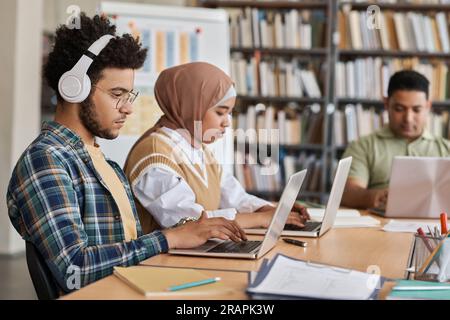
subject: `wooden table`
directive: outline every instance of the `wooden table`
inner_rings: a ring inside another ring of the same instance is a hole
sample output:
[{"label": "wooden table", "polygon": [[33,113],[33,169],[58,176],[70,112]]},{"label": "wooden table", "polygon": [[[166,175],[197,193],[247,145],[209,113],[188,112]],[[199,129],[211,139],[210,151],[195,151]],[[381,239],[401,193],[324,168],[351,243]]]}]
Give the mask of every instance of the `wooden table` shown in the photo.
[{"label": "wooden table", "polygon": [[[308,248],[303,248],[285,243],[280,239],[276,246],[262,258],[270,258],[279,253],[299,259],[363,271],[379,270],[382,276],[390,278],[405,278],[406,274],[405,270],[409,265],[413,237],[413,233],[397,233],[385,232],[378,228],[362,228],[344,229],[334,228],[320,238],[298,238],[308,242]],[[262,259],[254,260],[178,256],[166,254],[162,254],[143,261],[140,265],[147,266],[157,266],[191,268],[200,269],[207,275],[222,277],[224,284],[233,289],[233,293],[225,296],[195,297],[197,299],[246,299],[245,289],[248,281],[248,271],[257,271],[261,265]],[[109,276],[75,292],[65,296],[61,299],[146,299],[114,276]],[[262,236],[249,236],[250,239],[262,239]],[[373,216],[381,221],[381,226],[385,224],[386,220]],[[189,298],[180,296],[176,299]]]}]

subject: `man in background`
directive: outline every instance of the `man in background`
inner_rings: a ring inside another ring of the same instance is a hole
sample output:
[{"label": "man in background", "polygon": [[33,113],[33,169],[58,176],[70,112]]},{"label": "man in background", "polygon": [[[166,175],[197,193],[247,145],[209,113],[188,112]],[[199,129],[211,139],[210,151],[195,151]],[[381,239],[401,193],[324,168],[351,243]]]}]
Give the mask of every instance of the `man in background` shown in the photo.
[{"label": "man in background", "polygon": [[434,136],[425,128],[427,123],[432,103],[429,96],[429,81],[420,73],[410,70],[404,70],[396,73],[391,77],[388,86],[388,97],[383,100],[389,119],[389,124],[376,132],[351,143],[346,150],[343,157],[352,156],[353,160],[343,196],[342,204],[349,207],[365,209],[370,208],[384,208],[387,202],[389,181],[392,162],[395,156],[438,157],[447,157],[450,153],[450,146],[449,141],[441,137]]}]

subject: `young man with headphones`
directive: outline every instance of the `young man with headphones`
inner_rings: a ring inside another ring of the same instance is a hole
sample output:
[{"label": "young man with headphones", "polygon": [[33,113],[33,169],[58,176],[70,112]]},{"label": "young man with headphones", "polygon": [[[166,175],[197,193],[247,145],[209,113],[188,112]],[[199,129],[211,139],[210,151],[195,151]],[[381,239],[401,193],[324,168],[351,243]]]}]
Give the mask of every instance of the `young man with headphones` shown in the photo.
[{"label": "young man with headphones", "polygon": [[24,239],[33,243],[45,260],[60,288],[67,292],[75,288],[71,282],[78,271],[80,285],[83,286],[111,274],[114,266],[134,266],[143,260],[172,248],[187,248],[201,245],[210,238],[231,239],[235,241],[245,240],[245,235],[235,222],[220,218],[202,219],[178,227],[143,235],[130,188],[122,169],[114,162],[105,158],[95,141],[95,137],[110,139],[116,138],[128,115],[132,113],[132,104],[137,95],[133,88],[135,70],[143,65],[147,53],[137,40],[128,35],[116,36],[114,26],[105,18],[96,16],[92,19],[81,14],[81,29],[73,29],[63,26],[58,28],[54,47],[45,67],[45,77],[50,85],[57,93],[58,100],[54,121],[44,123],[40,134],[24,152],[16,164],[8,187],[7,200],[11,222]]}]

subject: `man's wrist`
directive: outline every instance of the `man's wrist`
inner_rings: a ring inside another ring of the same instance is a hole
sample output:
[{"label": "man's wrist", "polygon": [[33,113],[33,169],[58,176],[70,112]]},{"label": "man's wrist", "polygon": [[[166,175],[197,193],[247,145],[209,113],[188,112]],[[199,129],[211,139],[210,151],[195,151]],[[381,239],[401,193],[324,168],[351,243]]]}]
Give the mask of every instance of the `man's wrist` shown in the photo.
[{"label": "man's wrist", "polygon": [[175,231],[171,229],[166,229],[161,231],[164,235],[166,238],[168,249],[177,248],[176,239]]}]

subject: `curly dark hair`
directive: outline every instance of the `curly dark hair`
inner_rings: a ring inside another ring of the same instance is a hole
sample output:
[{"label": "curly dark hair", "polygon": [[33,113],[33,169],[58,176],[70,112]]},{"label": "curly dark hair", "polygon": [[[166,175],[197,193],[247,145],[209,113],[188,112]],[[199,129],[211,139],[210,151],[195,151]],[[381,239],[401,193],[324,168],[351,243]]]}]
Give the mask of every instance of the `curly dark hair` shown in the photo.
[{"label": "curly dark hair", "polygon": [[90,46],[94,42],[102,36],[108,34],[115,36],[95,59],[88,70],[88,74],[91,80],[92,85],[96,84],[102,77],[102,71],[106,68],[111,67],[123,69],[139,69],[143,64],[147,55],[147,49],[142,47],[139,39],[135,39],[130,35],[116,36],[116,27],[112,25],[108,18],[97,15],[92,18],[87,17],[85,13],[80,13],[80,29],[71,29],[64,25],[59,26],[56,32],[54,45],[44,68],[44,76],[48,84],[57,94],[58,100],[62,99],[58,91],[58,82],[63,73],[71,69]]}]

